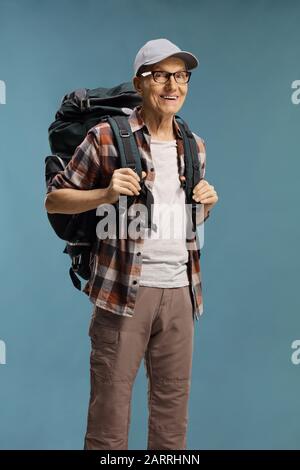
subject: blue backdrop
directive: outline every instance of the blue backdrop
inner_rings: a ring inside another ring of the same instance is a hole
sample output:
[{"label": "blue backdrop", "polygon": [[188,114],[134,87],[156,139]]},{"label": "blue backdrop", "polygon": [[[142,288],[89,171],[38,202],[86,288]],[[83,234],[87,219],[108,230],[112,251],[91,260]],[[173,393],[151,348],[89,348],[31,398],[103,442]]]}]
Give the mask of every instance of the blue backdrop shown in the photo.
[{"label": "blue backdrop", "polygon": [[[92,308],[89,298],[73,288],[68,276],[69,259],[62,252],[64,245],[50,229],[44,208],[44,158],[49,152],[47,131],[62,96],[77,87],[110,87],[131,79],[134,56],[147,40],[164,37],[199,57],[200,65],[193,73],[186,102],[180,113],[196,133],[205,139],[207,147],[207,179],[217,190],[220,199],[205,226],[205,242],[201,256],[204,297],[204,315],[196,325],[188,443],[189,449],[279,449],[299,448],[300,436],[299,404],[300,366],[291,344],[300,337],[299,300],[299,130],[300,106],[291,96],[299,78],[300,4],[297,0],[227,0],[153,0],[147,3],[136,0],[46,0],[0,0],[0,149],[1,161],[0,184],[1,234],[0,399],[0,449],[82,449],[89,394],[89,346],[88,329]],[[143,363],[134,387],[129,445],[131,449],[145,449],[147,430],[147,386]]]}]

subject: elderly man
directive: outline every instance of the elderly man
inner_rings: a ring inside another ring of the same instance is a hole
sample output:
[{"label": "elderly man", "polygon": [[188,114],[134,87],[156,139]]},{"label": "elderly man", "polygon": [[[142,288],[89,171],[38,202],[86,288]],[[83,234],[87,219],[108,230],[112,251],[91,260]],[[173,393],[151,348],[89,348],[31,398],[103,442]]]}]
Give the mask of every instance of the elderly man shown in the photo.
[{"label": "elderly man", "polygon": [[[195,238],[188,249],[184,236],[170,240],[170,224],[165,207],[176,205],[182,208],[185,204],[185,194],[182,184],[183,146],[181,133],[174,116],[181,108],[186,98],[191,70],[198,66],[198,60],[191,53],[183,51],[166,39],[150,40],[139,50],[135,59],[133,85],[142,98],[142,104],[134,109],[128,119],[140,152],[144,171],[142,175],[153,195],[155,207],[164,207],[161,211],[153,212],[159,237],[153,237],[152,227],[135,241],[129,238],[101,240],[94,258],[91,278],[84,290],[95,304],[89,330],[92,345],[91,358],[91,390],[84,449],[127,449],[133,384],[141,362],[144,357],[148,380],[149,421],[148,426],[148,449],[185,449],[188,418],[188,403],[191,379],[194,325],[194,318],[198,319],[203,310],[199,255]],[[130,168],[117,168],[117,154],[109,123],[100,123],[90,130],[65,171],[54,178],[51,188],[60,190],[49,192],[45,204],[48,212],[77,213],[93,209],[104,203],[115,204],[121,195],[138,196],[141,188],[138,175]],[[215,188],[203,179],[194,187],[194,199],[204,205],[203,218],[205,221],[218,198]],[[203,140],[194,133],[198,148],[198,154],[204,175],[206,154]],[[185,220],[178,217],[175,224],[183,225]],[[103,181],[99,188],[99,174]]]}]

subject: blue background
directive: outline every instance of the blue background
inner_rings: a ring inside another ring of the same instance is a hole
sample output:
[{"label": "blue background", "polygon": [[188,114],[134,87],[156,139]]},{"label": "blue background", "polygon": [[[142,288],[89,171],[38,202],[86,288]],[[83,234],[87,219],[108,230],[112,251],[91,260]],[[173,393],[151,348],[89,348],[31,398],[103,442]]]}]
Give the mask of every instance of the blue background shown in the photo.
[{"label": "blue background", "polygon": [[[299,300],[299,129],[300,107],[291,102],[291,83],[299,78],[300,6],[299,1],[183,0],[122,1],[70,0],[0,0],[0,79],[5,81],[7,89],[6,104],[0,106],[0,127],[1,295],[0,338],[6,343],[7,363],[0,366],[0,449],[82,449],[89,394],[89,347],[88,329],[92,308],[87,296],[74,289],[68,276],[69,258],[62,254],[64,245],[49,227],[44,207],[44,157],[50,153],[47,131],[63,94],[79,87],[110,87],[132,79],[134,58],[139,48],[148,40],[164,37],[199,57],[200,65],[193,73],[186,102],[180,113],[196,133],[205,139],[207,147],[207,179],[217,190],[220,199],[205,226],[205,243],[201,256],[204,297],[204,316],[196,323],[188,443],[189,449],[280,449],[299,448],[300,436],[299,403],[300,367],[291,362],[291,342],[300,337]],[[147,432],[147,387],[144,366],[142,363],[133,391],[129,449],[145,449]]]}]

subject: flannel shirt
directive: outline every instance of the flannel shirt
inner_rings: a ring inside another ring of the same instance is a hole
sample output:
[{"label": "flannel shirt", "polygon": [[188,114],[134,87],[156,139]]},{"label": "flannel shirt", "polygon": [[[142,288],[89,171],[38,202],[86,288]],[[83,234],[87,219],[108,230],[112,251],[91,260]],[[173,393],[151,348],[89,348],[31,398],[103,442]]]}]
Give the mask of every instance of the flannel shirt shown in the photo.
[{"label": "flannel shirt", "polygon": [[[97,239],[91,255],[91,276],[82,291],[89,296],[90,301],[101,308],[116,314],[133,317],[136,296],[139,286],[139,280],[142,266],[143,238],[132,239],[128,236],[127,238],[117,238]],[[108,187],[114,170],[120,168],[120,161],[110,125],[106,122],[101,122],[89,130],[84,140],[76,149],[70,161],[64,171],[59,172],[52,180],[47,189],[47,193],[64,188],[83,190]],[[133,109],[128,119],[132,131],[135,137],[141,157],[142,169],[147,172],[145,183],[151,191],[155,177],[155,169],[153,165],[150,148],[150,133],[142,118],[140,105]],[[197,233],[194,238],[186,241],[188,252],[187,272],[189,280],[193,306],[193,314],[198,321],[203,312],[202,284],[200,262],[196,239]],[[183,141],[180,129],[174,117],[173,124],[176,135],[178,172],[180,183],[184,178],[184,150]],[[204,140],[193,133],[197,143],[199,159],[204,179],[206,163],[206,152]],[[201,204],[202,210],[197,210],[196,224],[205,222],[209,215],[203,220],[203,204]]]}]

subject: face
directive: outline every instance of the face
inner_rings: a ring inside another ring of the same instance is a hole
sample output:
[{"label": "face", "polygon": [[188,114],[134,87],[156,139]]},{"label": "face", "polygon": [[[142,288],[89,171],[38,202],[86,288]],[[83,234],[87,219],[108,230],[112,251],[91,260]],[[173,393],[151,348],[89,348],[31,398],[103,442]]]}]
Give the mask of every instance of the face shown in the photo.
[{"label": "face", "polygon": [[[185,100],[188,89],[188,84],[178,84],[175,80],[174,76],[171,76],[167,83],[161,84],[154,81],[152,75],[145,77],[134,77],[133,81],[135,88],[142,98],[143,102],[143,108],[146,110],[150,110],[164,116],[174,115],[180,110]],[[178,58],[170,57],[148,67],[146,70],[174,72],[186,70],[186,67],[184,61]],[[164,96],[171,96],[169,95],[176,96],[176,100],[169,100],[162,97]]]}]

